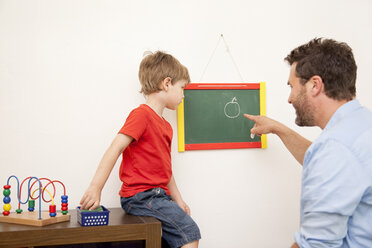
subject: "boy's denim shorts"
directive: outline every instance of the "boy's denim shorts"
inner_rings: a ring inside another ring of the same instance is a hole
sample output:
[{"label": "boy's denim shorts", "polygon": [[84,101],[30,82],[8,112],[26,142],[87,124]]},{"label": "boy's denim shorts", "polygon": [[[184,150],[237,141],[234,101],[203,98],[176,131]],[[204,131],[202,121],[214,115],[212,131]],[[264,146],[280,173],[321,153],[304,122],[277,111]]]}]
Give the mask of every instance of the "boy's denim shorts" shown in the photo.
[{"label": "boy's denim shorts", "polygon": [[141,216],[149,216],[157,218],[162,224],[162,236],[167,242],[170,247],[180,247],[186,244],[200,239],[201,237],[200,231],[197,225],[190,216],[179,207],[176,202],[172,201],[170,196],[161,188],[153,188],[153,189],[137,193],[136,195],[126,198],[121,196],[121,204],[123,209],[129,214]]}]

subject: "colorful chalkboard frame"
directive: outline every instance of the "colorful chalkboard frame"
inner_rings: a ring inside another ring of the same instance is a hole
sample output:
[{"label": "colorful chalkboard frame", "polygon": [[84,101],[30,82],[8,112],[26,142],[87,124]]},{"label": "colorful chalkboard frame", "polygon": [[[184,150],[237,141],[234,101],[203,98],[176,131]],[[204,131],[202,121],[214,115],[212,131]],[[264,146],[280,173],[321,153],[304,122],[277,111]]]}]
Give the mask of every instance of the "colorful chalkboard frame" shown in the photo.
[{"label": "colorful chalkboard frame", "polygon": [[[258,83],[242,83],[220,84],[213,84],[199,83],[201,84],[194,83],[190,84],[185,87],[185,98],[179,106],[177,110],[178,139],[178,148],[179,152],[194,150],[228,149],[249,148],[267,148],[267,139],[266,135],[261,135],[258,139],[256,135],[255,141],[233,142],[209,142],[191,143],[185,142],[185,100],[187,100],[186,96],[187,91],[192,90],[250,90],[254,90],[259,92],[259,110],[257,110],[259,115],[266,115],[266,91],[265,82]],[[187,126],[187,120],[186,123]]]}]

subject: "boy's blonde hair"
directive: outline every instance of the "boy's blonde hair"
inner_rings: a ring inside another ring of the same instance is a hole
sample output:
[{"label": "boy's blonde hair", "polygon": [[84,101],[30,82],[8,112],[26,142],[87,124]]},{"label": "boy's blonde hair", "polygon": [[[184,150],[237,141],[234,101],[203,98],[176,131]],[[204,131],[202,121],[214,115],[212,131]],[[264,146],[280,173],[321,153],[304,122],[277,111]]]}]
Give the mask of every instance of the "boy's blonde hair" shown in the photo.
[{"label": "boy's blonde hair", "polygon": [[171,55],[161,51],[157,51],[157,52],[146,55],[143,59],[140,65],[139,72],[139,79],[142,87],[140,92],[146,95],[156,92],[161,91],[159,87],[160,83],[166,78],[169,77],[172,79],[171,83],[173,84],[180,80],[184,80],[188,83],[190,83],[190,79],[188,69],[183,65],[175,58]]}]

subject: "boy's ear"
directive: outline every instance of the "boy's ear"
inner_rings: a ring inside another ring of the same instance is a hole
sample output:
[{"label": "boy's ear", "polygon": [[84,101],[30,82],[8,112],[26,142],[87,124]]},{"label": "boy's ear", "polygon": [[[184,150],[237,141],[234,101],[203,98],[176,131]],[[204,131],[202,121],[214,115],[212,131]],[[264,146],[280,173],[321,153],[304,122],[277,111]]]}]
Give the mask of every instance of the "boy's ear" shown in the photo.
[{"label": "boy's ear", "polygon": [[170,87],[171,81],[172,79],[170,77],[166,77],[161,83],[161,89],[165,91],[168,91],[169,85]]}]

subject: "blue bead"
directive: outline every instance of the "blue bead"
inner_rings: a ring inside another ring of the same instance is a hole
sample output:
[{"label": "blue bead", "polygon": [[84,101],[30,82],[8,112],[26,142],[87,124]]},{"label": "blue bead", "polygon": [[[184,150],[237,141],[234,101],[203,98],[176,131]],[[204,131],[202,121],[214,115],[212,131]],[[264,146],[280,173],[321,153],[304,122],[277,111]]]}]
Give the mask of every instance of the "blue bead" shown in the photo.
[{"label": "blue bead", "polygon": [[52,213],[49,213],[50,217],[55,217],[56,216],[56,212]]},{"label": "blue bead", "polygon": [[4,203],[7,204],[11,202],[11,198],[9,196],[5,196],[3,200]]},{"label": "blue bead", "polygon": [[63,200],[67,200],[68,198],[68,196],[66,195],[62,195],[61,198]]},{"label": "blue bead", "polygon": [[34,208],[28,208],[28,211],[33,212],[34,210]]}]

